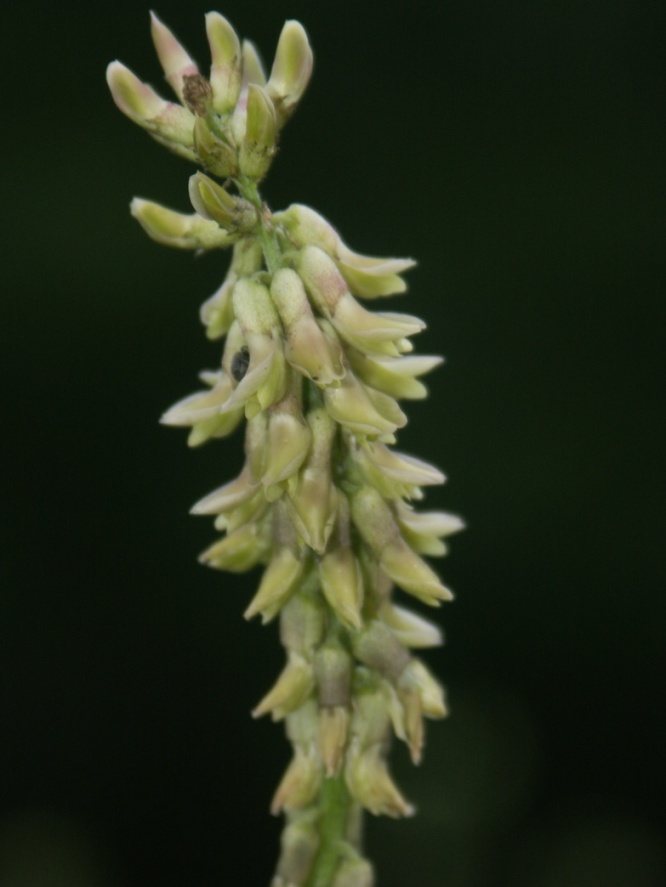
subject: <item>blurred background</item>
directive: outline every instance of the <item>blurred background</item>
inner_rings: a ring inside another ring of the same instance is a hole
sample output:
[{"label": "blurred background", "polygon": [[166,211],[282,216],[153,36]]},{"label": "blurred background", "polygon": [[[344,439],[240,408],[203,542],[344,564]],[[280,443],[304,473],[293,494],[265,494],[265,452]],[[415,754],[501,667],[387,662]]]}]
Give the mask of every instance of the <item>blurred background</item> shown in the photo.
[{"label": "blurred background", "polygon": [[[427,505],[462,513],[470,526],[438,568],[458,599],[438,612],[448,643],[426,659],[448,686],[452,718],[430,729],[425,764],[413,771],[403,747],[394,748],[393,770],[419,815],[406,823],[370,820],[367,841],[382,887],[661,887],[666,881],[661,825],[665,792],[663,708],[664,544],[659,519],[664,433],[660,377],[664,311],[664,5],[654,0],[399,3],[227,2],[219,9],[270,61],[284,18],[300,18],[316,51],[315,75],[301,108],[287,129],[263,194],[274,209],[302,201],[324,214],[359,252],[416,256],[409,294],[386,307],[423,316],[430,326],[415,343],[423,353],[444,353],[448,364],[430,378],[431,399],[407,405],[411,423],[400,436],[400,448],[443,466],[451,482],[428,495]],[[268,801],[290,754],[281,727],[248,715],[283,662],[275,631],[241,619],[257,579],[205,571],[195,557],[215,536],[209,520],[189,517],[190,504],[237,473],[242,461],[240,437],[188,452],[184,433],[157,425],[162,410],[196,388],[198,370],[216,365],[219,348],[204,339],[197,308],[225,276],[227,254],[196,258],[151,243],[128,214],[129,198],[139,194],[187,212],[189,165],[164,151],[116,110],[104,84],[106,63],[116,57],[164,92],[143,3],[130,2],[5,2],[0,16],[4,98],[1,337],[0,880],[1,887],[210,887],[269,884],[281,823],[268,815]],[[208,62],[202,3],[161,0],[155,8],[205,68]]]}]

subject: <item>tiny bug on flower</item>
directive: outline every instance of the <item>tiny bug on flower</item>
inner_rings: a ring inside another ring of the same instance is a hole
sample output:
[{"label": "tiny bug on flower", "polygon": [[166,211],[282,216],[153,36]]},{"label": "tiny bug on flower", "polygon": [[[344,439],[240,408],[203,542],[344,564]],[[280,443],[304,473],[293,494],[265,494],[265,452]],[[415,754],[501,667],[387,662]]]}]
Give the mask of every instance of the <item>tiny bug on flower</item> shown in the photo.
[{"label": "tiny bug on flower", "polygon": [[233,357],[231,363],[231,374],[236,382],[240,382],[246,374],[250,360],[249,349],[244,345]]}]

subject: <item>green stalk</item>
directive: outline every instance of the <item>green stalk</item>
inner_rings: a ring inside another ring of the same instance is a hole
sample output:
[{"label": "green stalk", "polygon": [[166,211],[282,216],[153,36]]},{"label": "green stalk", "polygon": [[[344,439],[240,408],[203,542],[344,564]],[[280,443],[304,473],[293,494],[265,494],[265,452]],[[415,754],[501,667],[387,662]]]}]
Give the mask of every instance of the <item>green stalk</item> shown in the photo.
[{"label": "green stalk", "polygon": [[347,824],[350,802],[350,798],[343,775],[326,779],[323,784],[320,800],[320,813],[319,824],[320,846],[307,887],[329,887],[335,874],[342,847],[346,837]]},{"label": "green stalk", "polygon": [[270,213],[267,207],[262,201],[255,182],[243,177],[234,180],[237,188],[242,197],[250,202],[256,208],[258,224],[257,233],[269,274],[274,274],[282,265],[282,255],[279,244],[270,220]]}]

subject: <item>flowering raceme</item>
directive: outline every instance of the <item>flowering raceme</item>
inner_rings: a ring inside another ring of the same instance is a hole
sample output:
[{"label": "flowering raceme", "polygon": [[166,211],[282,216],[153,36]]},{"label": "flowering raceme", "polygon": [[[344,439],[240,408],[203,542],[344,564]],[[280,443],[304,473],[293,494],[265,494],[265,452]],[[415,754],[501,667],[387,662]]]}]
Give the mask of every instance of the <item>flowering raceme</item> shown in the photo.
[{"label": "flowering raceme", "polygon": [[296,108],[312,74],[312,54],[304,29],[295,21],[285,23],[268,79],[252,43],[241,43],[230,24],[216,12],[205,16],[212,61],[208,79],[165,25],[152,15],[152,36],[166,79],[179,101],[166,101],[119,62],[110,63],[107,75],[113,99],[122,112],[168,149],[202,167],[188,182],[193,213],[183,214],[135,197],[130,212],[157,243],[198,251],[232,248],[227,277],[200,310],[208,338],[225,340],[219,368],[200,374],[205,387],[174,404],[162,417],[164,424],[188,427],[191,447],[230,434],[245,421],[245,462],[239,475],[197,502],[192,513],[213,516],[221,536],[200,556],[203,564],[236,573],[261,565],[263,576],[244,616],[268,622],[279,617],[286,667],[252,713],[284,721],[294,755],[272,800],[271,811],[287,814],[274,887],[370,887],[375,876],[361,849],[361,810],[400,818],[413,812],[388,773],[387,753],[392,734],[406,743],[414,763],[421,761],[425,719],[446,715],[443,689],[411,650],[441,644],[438,626],[393,601],[393,585],[432,607],[452,596],[423,557],[446,553],[443,538],[461,529],[461,519],[445,512],[416,512],[410,503],[423,497],[422,488],[445,481],[439,469],[392,448],[407,419],[398,401],[424,398],[428,392],[419,378],[440,364],[440,357],[413,355],[411,337],[425,327],[422,321],[408,314],[371,310],[362,303],[405,292],[404,274],[414,261],[368,257],[351,251],[323,216],[300,204],[272,214],[257,192],[276,151],[280,131]]}]

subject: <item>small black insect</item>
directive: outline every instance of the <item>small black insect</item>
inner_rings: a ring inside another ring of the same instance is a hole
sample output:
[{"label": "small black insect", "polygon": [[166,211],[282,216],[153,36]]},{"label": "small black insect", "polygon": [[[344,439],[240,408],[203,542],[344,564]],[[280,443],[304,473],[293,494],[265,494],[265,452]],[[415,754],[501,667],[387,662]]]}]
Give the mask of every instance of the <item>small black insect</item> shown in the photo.
[{"label": "small black insect", "polygon": [[231,363],[231,374],[236,382],[240,382],[246,374],[250,361],[249,350],[247,346],[243,346],[233,357]]}]

